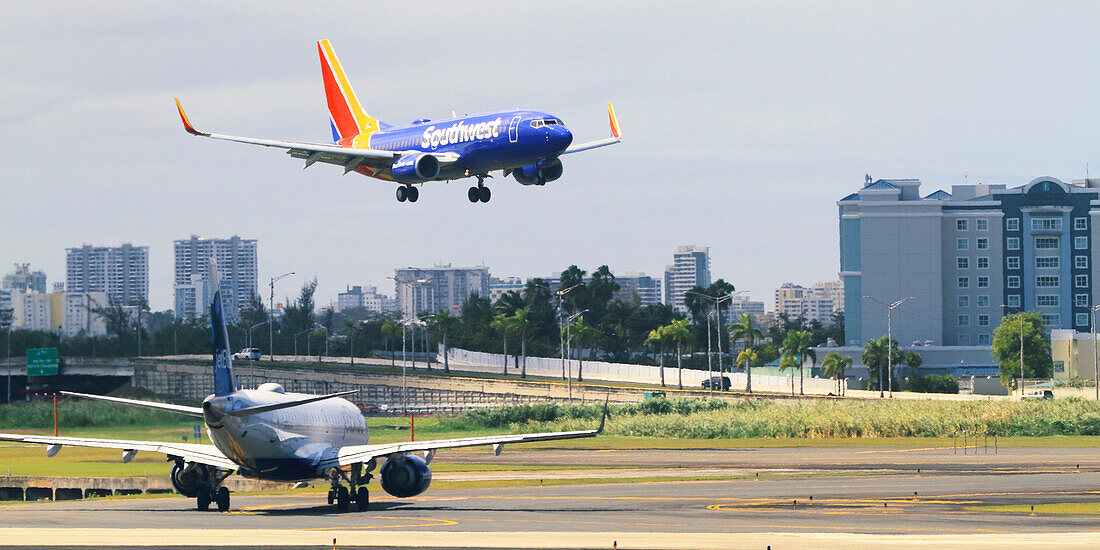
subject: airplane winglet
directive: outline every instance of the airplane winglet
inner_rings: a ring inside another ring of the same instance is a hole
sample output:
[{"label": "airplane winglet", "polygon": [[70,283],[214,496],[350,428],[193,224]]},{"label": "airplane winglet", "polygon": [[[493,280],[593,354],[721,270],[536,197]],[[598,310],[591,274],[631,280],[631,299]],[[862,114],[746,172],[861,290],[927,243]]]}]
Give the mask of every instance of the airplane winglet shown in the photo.
[{"label": "airplane winglet", "polygon": [[601,417],[601,421],[595,433],[596,434],[600,434],[604,431],[606,420],[610,415],[609,410],[609,393],[605,400],[605,404],[603,412]]},{"label": "airplane winglet", "polygon": [[620,131],[615,114],[612,103],[608,102],[609,117],[609,121],[612,135],[616,138],[621,138],[621,134]]},{"label": "airplane winglet", "polygon": [[208,137],[210,134],[197,131],[191,124],[187,116],[184,111],[178,98],[175,99],[178,111],[186,131],[193,135]]}]

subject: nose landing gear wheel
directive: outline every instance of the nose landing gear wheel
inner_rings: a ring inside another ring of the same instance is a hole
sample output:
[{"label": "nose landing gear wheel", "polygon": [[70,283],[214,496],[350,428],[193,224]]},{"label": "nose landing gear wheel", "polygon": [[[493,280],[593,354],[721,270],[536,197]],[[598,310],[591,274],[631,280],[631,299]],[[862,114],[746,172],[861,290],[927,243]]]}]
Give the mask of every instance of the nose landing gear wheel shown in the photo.
[{"label": "nose landing gear wheel", "polygon": [[479,197],[480,202],[486,203],[490,201],[491,196],[491,192],[489,188],[485,187],[479,187],[478,190]]},{"label": "nose landing gear wheel", "polygon": [[407,188],[402,186],[396,189],[396,197],[399,202],[404,202],[408,199],[407,192]]}]

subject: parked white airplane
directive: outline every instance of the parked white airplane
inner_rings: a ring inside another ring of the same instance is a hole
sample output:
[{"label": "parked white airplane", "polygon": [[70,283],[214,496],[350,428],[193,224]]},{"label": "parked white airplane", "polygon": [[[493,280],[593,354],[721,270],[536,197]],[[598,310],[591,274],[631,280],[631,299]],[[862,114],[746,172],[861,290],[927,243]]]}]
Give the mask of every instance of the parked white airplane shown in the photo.
[{"label": "parked white airplane", "polygon": [[342,397],[356,391],[319,395],[287,393],[278,383],[264,383],[256,389],[239,389],[232,373],[232,364],[220,293],[216,293],[211,308],[215,393],[204,400],[201,408],[70,392],[62,394],[170,411],[203,418],[213,445],[12,434],[0,434],[0,440],[47,444],[46,456],[54,456],[65,445],[122,449],[122,462],[129,462],[138,451],[164,453],[174,464],[171,470],[172,485],[183,495],[197,499],[198,510],[207,510],[213,501],[221,512],[230,509],[230,492],[220,484],[235,471],[244,477],[282,481],[328,479],[331,484],[327,499],[341,511],[348,510],[353,500],[361,512],[369,507],[368,485],[378,461],[385,459],[379,474],[383,491],[402,499],[423,493],[432,481],[429,465],[437,449],[491,445],[498,456],[504,444],[592,437],[602,432],[607,412],[596,430],[477,437],[369,445],[366,422],[356,406]]}]

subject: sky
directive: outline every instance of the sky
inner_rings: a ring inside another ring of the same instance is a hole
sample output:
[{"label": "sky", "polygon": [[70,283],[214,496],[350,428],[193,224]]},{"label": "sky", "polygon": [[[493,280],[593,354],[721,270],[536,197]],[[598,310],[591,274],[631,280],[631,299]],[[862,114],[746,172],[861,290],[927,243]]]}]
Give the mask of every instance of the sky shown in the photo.
[{"label": "sky", "polygon": [[[921,178],[923,194],[965,183],[1007,183],[1011,188],[1047,174],[1067,181],[1100,170],[1099,50],[1094,38],[1100,5],[1086,2],[399,2],[0,2],[0,273],[19,261],[46,272],[50,283],[64,281],[66,246],[150,246],[150,304],[155,310],[172,308],[172,241],[190,236],[258,238],[260,294],[266,296],[269,277],[296,272],[276,285],[277,301],[316,276],[318,304],[329,303],[349,284],[372,284],[391,294],[394,267],[486,264],[494,276],[547,276],[574,263],[590,272],[600,265],[661,276],[677,245],[710,246],[713,273],[771,307],[775,288],[788,281],[804,284],[838,277],[837,200],[861,187],[865,178]],[[608,136],[605,104],[615,102],[623,143],[564,158],[564,176],[544,187],[527,187],[496,175],[490,204],[467,202],[468,181],[426,184],[416,204],[396,202],[393,185],[318,164],[307,170],[278,150],[202,139],[184,133],[172,99],[178,96],[200,131],[312,142],[331,139],[315,41],[330,39],[361,103],[371,115],[392,124],[513,108],[545,110],[564,120],[579,143]]]}]

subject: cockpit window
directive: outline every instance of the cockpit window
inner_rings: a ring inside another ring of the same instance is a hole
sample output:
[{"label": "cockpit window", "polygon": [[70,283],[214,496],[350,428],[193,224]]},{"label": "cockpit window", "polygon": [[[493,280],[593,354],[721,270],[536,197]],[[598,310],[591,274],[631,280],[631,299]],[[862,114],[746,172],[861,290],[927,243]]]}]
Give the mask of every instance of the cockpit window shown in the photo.
[{"label": "cockpit window", "polygon": [[549,119],[532,120],[530,123],[533,128],[539,128],[544,126],[553,125],[561,125],[564,123],[562,121],[554,118],[547,118]]}]

